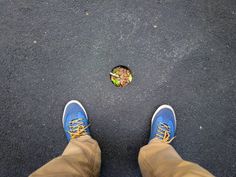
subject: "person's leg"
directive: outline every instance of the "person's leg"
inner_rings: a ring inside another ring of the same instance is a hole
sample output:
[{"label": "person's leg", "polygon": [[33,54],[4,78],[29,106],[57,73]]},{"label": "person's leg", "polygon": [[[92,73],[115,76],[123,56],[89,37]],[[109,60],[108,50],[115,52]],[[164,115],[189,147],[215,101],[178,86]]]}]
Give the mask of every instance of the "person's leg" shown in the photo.
[{"label": "person's leg", "polygon": [[198,165],[194,163],[188,162],[183,160],[169,143],[174,139],[176,128],[176,121],[175,114],[173,108],[167,105],[163,105],[157,109],[153,116],[151,125],[151,129],[150,140],[148,144],[140,149],[139,156],[138,158],[141,171],[143,177],[212,177],[213,175],[209,173],[209,172]]},{"label": "person's leg", "polygon": [[30,175],[30,177],[43,177],[41,176],[50,177],[99,177],[101,158],[101,153],[98,144],[95,140],[91,138],[89,128],[88,129],[89,123],[88,118],[85,110],[81,104],[77,101],[73,100],[68,103],[65,108],[63,116],[63,126],[69,143],[62,155],[54,159],[43,166]]},{"label": "person's leg", "polygon": [[40,168],[30,175],[30,177],[43,177],[41,176],[50,177],[85,177],[98,177],[99,173],[100,165],[100,150],[98,145],[97,142],[88,135],[76,139],[72,139],[66,148],[62,155],[52,160]]}]

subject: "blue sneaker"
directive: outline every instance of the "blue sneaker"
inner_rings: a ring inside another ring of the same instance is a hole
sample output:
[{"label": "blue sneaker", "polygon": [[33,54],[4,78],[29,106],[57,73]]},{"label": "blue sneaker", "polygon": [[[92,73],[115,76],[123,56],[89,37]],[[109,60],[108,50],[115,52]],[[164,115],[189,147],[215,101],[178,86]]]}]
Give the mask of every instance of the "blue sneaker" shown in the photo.
[{"label": "blue sneaker", "polygon": [[80,102],[76,100],[72,100],[68,102],[65,107],[64,110],[62,121],[64,130],[65,131],[67,140],[70,141],[70,139],[74,139],[85,135],[89,135],[90,134],[89,125],[89,120],[86,112],[84,108]]},{"label": "blue sneaker", "polygon": [[176,126],[176,118],[175,113],[172,107],[168,105],[162,105],[156,110],[152,118],[151,127],[151,131],[149,141],[156,137],[160,140],[165,143],[169,143],[175,138]]}]

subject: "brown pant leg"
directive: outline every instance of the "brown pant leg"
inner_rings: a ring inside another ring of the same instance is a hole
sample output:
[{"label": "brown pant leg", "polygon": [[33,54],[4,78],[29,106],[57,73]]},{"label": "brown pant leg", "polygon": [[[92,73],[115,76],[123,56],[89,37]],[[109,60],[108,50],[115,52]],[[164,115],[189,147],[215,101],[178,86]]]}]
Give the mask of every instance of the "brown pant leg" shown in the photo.
[{"label": "brown pant leg", "polygon": [[98,143],[88,135],[86,135],[70,141],[68,145],[62,155],[52,160],[31,174],[30,177],[99,177],[101,158],[101,152]]},{"label": "brown pant leg", "polygon": [[156,138],[155,138],[147,145],[141,148],[139,154],[139,159],[138,157],[140,167],[143,177],[212,177],[213,175],[211,174],[206,170],[198,165],[194,163],[189,162],[182,159],[171,145],[164,143],[163,143]]}]

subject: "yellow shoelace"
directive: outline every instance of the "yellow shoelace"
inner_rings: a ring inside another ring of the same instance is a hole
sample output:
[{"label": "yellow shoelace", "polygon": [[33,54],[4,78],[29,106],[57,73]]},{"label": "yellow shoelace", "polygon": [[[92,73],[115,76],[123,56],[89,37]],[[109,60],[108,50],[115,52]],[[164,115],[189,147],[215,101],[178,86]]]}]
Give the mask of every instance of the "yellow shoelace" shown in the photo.
[{"label": "yellow shoelace", "polygon": [[70,134],[72,140],[73,139],[86,135],[87,135],[86,129],[91,125],[85,126],[83,125],[82,118],[78,119],[77,119],[70,121],[70,127],[69,125],[70,131],[67,132]]},{"label": "yellow shoelace", "polygon": [[172,142],[175,137],[174,137],[170,139],[169,140],[170,136],[170,129],[168,125],[161,123],[160,125],[159,123],[158,130],[158,131],[156,135],[161,141],[161,142],[165,143],[169,143],[168,144]]}]

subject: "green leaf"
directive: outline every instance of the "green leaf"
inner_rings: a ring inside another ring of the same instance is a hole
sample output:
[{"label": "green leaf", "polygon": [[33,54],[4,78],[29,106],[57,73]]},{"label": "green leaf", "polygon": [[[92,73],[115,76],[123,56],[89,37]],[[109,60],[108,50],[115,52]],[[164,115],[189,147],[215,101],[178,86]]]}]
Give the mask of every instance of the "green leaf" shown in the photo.
[{"label": "green leaf", "polygon": [[112,83],[113,82],[115,86],[119,87],[120,85],[120,81],[116,79],[112,79]]}]

